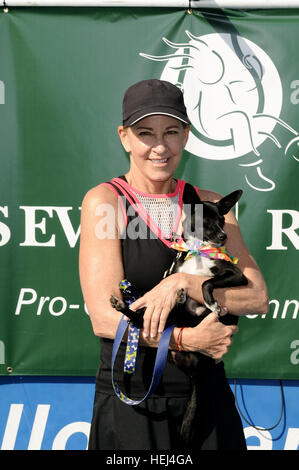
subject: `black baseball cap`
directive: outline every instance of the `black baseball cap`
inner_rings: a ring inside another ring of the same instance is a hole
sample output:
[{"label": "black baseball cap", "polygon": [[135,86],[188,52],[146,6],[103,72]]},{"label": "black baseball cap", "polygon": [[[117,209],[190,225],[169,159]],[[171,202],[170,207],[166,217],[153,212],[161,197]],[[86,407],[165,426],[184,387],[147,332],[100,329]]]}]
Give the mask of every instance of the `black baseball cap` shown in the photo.
[{"label": "black baseball cap", "polygon": [[147,79],[139,82],[129,87],[124,96],[123,103],[123,125],[127,127],[132,125],[144,118],[151,115],[160,114],[173,117],[187,124],[191,124],[187,115],[182,92],[178,87],[169,82],[156,79]]}]

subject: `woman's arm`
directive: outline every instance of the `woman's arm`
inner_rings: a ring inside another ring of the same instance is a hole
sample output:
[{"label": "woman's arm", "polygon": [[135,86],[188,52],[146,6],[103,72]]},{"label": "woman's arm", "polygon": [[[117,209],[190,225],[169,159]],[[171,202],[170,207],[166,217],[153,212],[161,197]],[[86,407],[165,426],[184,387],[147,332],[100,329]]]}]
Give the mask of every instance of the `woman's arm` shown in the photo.
[{"label": "woman's arm", "polygon": [[121,314],[111,307],[109,298],[112,294],[120,298],[119,282],[124,276],[121,252],[121,245],[117,235],[116,215],[115,211],[117,207],[117,196],[103,184],[90,190],[86,195],[82,203],[81,214],[81,228],[79,258],[79,269],[82,292],[90,317],[95,336],[114,338]]},{"label": "woman's arm", "polygon": [[[93,329],[95,335],[113,340],[122,315],[110,306],[110,295],[121,297],[119,282],[125,276],[122,262],[121,245],[118,235],[118,220],[117,213],[118,203],[117,196],[109,189],[103,185],[90,189],[83,200],[81,212],[81,228],[79,262],[80,281],[84,299],[89,313]],[[227,352],[231,342],[231,335],[238,331],[237,326],[226,326],[219,322],[216,315],[204,320],[197,328],[185,328],[182,346],[187,350],[200,351],[215,359],[220,359]],[[143,346],[157,347],[161,335],[143,337],[141,331],[140,342]],[[170,343],[170,349],[176,349],[176,343],[179,329],[175,327]],[[109,237],[104,235],[104,219],[106,223],[106,235],[109,231]],[[105,207],[106,214],[100,211]],[[106,213],[110,211],[110,218]]]}]

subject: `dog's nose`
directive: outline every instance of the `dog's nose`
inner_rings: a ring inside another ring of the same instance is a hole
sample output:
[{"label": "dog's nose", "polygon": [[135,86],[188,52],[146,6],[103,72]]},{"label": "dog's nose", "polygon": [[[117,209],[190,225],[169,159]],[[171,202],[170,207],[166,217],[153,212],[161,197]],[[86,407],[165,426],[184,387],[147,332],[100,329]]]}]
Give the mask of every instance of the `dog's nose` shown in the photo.
[{"label": "dog's nose", "polygon": [[227,235],[223,232],[220,234],[219,235],[219,239],[222,243],[223,242],[227,239]]}]

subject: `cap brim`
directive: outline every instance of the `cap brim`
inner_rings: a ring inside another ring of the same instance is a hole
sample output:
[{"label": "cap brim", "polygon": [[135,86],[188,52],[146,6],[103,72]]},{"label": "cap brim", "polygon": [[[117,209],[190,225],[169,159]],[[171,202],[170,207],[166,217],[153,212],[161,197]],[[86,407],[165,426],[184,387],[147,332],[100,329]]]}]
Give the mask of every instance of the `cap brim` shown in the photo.
[{"label": "cap brim", "polygon": [[137,123],[139,121],[149,116],[156,115],[164,115],[172,117],[181,121],[188,125],[192,124],[191,123],[187,117],[187,116],[181,114],[177,112],[174,113],[173,110],[169,111],[164,110],[166,111],[154,110],[156,111],[148,112],[144,112],[134,113],[134,115],[127,119],[123,121],[123,125],[128,127],[133,125]]}]

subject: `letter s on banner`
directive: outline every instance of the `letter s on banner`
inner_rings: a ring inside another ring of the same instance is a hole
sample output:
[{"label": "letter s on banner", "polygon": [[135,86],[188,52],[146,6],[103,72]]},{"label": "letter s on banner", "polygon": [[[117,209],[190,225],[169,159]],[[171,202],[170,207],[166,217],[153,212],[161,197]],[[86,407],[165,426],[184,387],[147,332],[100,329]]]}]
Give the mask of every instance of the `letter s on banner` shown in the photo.
[{"label": "letter s on banner", "polygon": [[[10,230],[8,226],[2,222],[0,222],[0,236],[1,238],[0,242],[0,246],[2,246],[8,243],[9,239],[10,241],[11,234]],[[8,215],[8,207],[6,206],[2,207],[0,207],[0,212],[2,212],[5,218],[6,217],[7,219]]]}]

